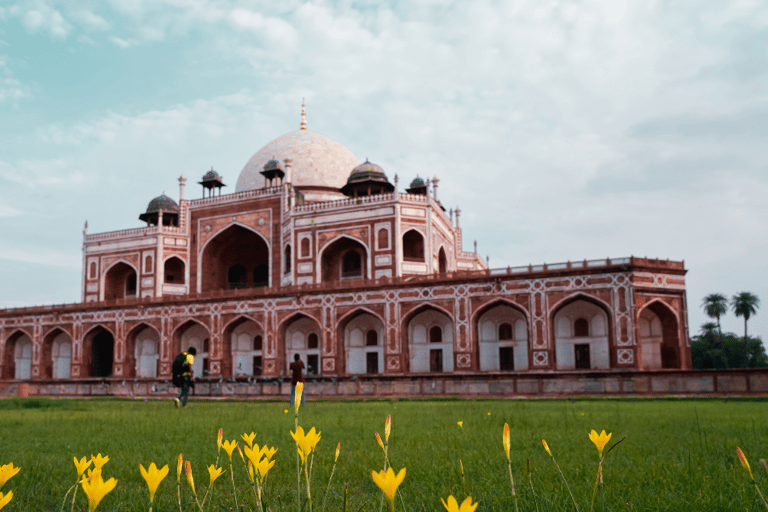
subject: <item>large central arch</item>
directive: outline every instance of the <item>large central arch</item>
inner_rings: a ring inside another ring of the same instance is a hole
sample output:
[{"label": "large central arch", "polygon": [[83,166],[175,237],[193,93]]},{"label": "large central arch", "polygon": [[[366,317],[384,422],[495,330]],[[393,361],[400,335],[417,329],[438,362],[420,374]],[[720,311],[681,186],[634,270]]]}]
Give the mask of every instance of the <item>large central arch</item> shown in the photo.
[{"label": "large central arch", "polygon": [[554,328],[554,341],[556,365],[557,369],[566,370],[608,369],[612,367],[610,325],[612,325],[609,313],[600,302],[586,295],[578,295],[556,306],[552,315],[552,324]]},{"label": "large central arch", "polygon": [[202,292],[239,288],[262,287],[270,286],[271,264],[268,244],[261,235],[241,225],[235,224],[215,235],[205,246],[201,263]]},{"label": "large central arch", "polygon": [[326,282],[353,279],[368,279],[368,252],[363,244],[358,241],[348,237],[342,236],[324,247],[320,255],[318,268],[322,282]]},{"label": "large central arch", "polygon": [[660,301],[656,300],[647,305],[638,316],[639,343],[640,347],[642,369],[675,368],[681,368],[681,364],[678,322],[676,316],[668,306]]},{"label": "large central arch", "polygon": [[136,297],[137,293],[137,273],[134,267],[123,261],[119,261],[109,268],[104,277],[104,299],[107,300],[130,298]]}]

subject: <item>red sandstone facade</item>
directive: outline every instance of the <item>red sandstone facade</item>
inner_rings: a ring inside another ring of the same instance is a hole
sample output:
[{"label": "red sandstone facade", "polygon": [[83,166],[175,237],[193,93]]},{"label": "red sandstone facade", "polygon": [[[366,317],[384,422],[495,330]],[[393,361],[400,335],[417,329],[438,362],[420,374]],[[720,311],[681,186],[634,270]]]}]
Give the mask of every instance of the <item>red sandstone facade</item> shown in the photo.
[{"label": "red sandstone facade", "polygon": [[278,138],[256,154],[244,168],[234,193],[216,195],[224,183],[213,170],[201,181],[208,198],[185,200],[185,180],[181,178],[179,203],[164,196],[154,199],[142,216],[147,227],[97,234],[84,233],[82,304],[0,310],[0,379],[7,381],[70,382],[94,377],[162,381],[169,377],[172,357],[189,346],[197,346],[196,374],[219,378],[270,378],[285,375],[291,355],[299,353],[315,374],[343,379],[347,376],[495,375],[574,371],[607,372],[690,368],[685,295],[685,270],[682,262],[629,257],[489,270],[476,253],[463,252],[459,209],[446,211],[438,197],[437,180],[414,180],[406,193],[389,183],[382,169],[368,162],[361,164],[346,148],[324,136],[303,129]]}]

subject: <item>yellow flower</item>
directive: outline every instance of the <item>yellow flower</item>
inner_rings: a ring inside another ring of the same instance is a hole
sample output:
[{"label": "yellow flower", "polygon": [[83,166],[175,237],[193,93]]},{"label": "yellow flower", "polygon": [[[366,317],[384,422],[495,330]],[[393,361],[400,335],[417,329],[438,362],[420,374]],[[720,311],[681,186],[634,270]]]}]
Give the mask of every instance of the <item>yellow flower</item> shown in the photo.
[{"label": "yellow flower", "polygon": [[602,456],[604,447],[608,442],[613,434],[606,434],[605,429],[598,435],[596,431],[592,430],[589,435],[589,439],[594,443],[598,450],[600,458]]},{"label": "yellow flower", "polygon": [[316,432],[314,426],[305,434],[302,427],[298,425],[296,432],[291,432],[291,434],[297,444],[298,452],[302,459],[302,463],[306,462],[307,458],[320,440],[320,432]]},{"label": "yellow flower", "polygon": [[472,504],[472,497],[467,497],[459,507],[457,500],[451,495],[450,495],[447,502],[441,498],[441,500],[445,508],[449,512],[474,512],[478,505],[478,503]]},{"label": "yellow flower", "polygon": [[295,414],[298,415],[298,412],[301,401],[301,398],[303,393],[304,383],[302,382],[297,382],[295,387],[294,404],[295,410]]},{"label": "yellow flower", "polygon": [[268,472],[274,465],[277,461],[271,461],[265,457],[260,460],[259,462],[254,464],[254,466],[261,478],[261,482],[263,483],[266,477]]},{"label": "yellow flower", "polygon": [[237,447],[237,442],[233,440],[234,441],[225,441],[222,443],[222,447],[224,448],[228,455],[230,460],[235,447]]},{"label": "yellow flower", "polygon": [[287,409],[285,409],[284,412],[286,414],[290,411]]},{"label": "yellow flower", "polygon": [[457,423],[460,427],[461,428],[463,429],[463,421],[458,421]]},{"label": "yellow flower", "polygon": [[12,490],[8,492],[8,493],[4,495],[1,491],[0,494],[0,509],[1,509],[10,502],[13,496]]},{"label": "yellow flower", "polygon": [[391,431],[391,415],[388,415],[385,422],[385,441],[389,442],[388,441]]},{"label": "yellow flower", "polygon": [[166,465],[161,469],[159,471],[154,462],[150,464],[148,471],[140,463],[140,473],[145,480],[148,486],[150,497],[150,503],[153,502],[155,494],[160,483],[167,475],[169,471],[168,465]]},{"label": "yellow flower", "polygon": [[79,460],[75,457],[73,458],[76,468],[78,475],[78,477],[82,476],[85,472],[90,466],[92,461],[90,460],[86,460],[85,456]]},{"label": "yellow flower", "polygon": [[491,414],[491,412],[487,412],[487,415],[490,416]]},{"label": "yellow flower", "polygon": [[[272,458],[278,449],[274,447],[270,448],[265,445],[265,446],[262,447],[260,451],[268,460]],[[318,434],[318,441],[319,439],[319,432]]]},{"label": "yellow flower", "polygon": [[542,443],[544,447],[544,448],[550,456],[552,456],[551,452],[545,440],[543,439],[542,438]]},{"label": "yellow flower", "polygon": [[217,448],[220,452],[221,446],[222,448],[223,432],[223,428],[220,428],[218,432],[217,439]]},{"label": "yellow flower", "polygon": [[377,486],[382,490],[390,502],[393,506],[395,496],[397,489],[404,479],[405,478],[406,468],[402,468],[396,476],[391,466],[385,471],[372,471],[372,477]]},{"label": "yellow flower", "polygon": [[215,480],[224,472],[223,468],[216,468],[212,463],[208,468],[210,480],[210,484],[212,485]]},{"label": "yellow flower", "polygon": [[117,479],[111,478],[105,482],[101,476],[101,471],[99,468],[96,472],[92,472],[90,478],[82,481],[82,487],[89,500],[89,512],[94,512],[105,495],[113,490],[117,483]]},{"label": "yellow flower", "polygon": [[385,450],[384,445],[378,432],[375,432],[375,436],[378,443],[382,450]]},{"label": "yellow flower", "polygon": [[13,468],[13,462],[0,466],[0,488],[2,488],[4,484],[20,470],[20,467]]},{"label": "yellow flower", "polygon": [[249,434],[242,434],[242,439],[249,445],[247,446],[252,446],[253,444],[254,439],[256,435],[253,431]]},{"label": "yellow flower", "polygon": [[337,447],[335,453],[335,462],[337,461],[340,453],[340,441],[337,445]]},{"label": "yellow flower", "polygon": [[752,474],[750,466],[744,454],[741,449],[737,446],[737,454],[740,460],[743,467],[747,470],[749,474],[751,479],[754,480],[753,474]]},{"label": "yellow flower", "polygon": [[[504,450],[509,461],[510,459],[510,445],[511,447],[510,438],[510,431],[509,426],[505,422],[503,430],[503,436],[502,438]],[[545,446],[546,448],[546,443]],[[548,447],[547,450],[548,452]]]},{"label": "yellow flower", "polygon": [[180,478],[184,461],[183,458],[182,454],[180,453],[178,458],[177,467],[177,482],[180,481]]},{"label": "yellow flower", "polygon": [[101,457],[103,456],[99,453],[98,455],[94,457],[93,455],[91,456],[94,466],[95,469],[101,469],[105,463],[106,464],[109,460],[108,456]]},{"label": "yellow flower", "polygon": [[191,467],[191,462],[189,461],[185,461],[185,471],[188,483],[192,489],[194,495],[195,494],[196,495],[194,480]]}]

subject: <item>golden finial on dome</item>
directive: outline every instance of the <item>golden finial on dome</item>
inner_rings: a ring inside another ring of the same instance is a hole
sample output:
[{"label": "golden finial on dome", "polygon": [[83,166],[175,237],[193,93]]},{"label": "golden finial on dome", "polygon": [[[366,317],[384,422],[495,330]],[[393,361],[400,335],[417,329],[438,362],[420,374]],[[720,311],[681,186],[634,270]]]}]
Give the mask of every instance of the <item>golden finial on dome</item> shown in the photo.
[{"label": "golden finial on dome", "polygon": [[306,124],[307,126],[304,98],[302,100],[302,115],[301,126],[301,130],[306,130]]}]

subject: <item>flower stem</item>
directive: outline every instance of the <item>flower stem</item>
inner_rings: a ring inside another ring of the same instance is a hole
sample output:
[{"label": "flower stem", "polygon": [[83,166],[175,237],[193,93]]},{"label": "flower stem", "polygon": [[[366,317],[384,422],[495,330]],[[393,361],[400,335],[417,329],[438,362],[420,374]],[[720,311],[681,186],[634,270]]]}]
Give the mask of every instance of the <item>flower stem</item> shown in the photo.
[{"label": "flower stem", "polygon": [[576,512],[579,512],[579,508],[566,479],[560,467],[557,463],[553,455],[550,455],[555,465],[563,480],[568,491],[574,506]]},{"label": "flower stem", "polygon": [[[297,446],[296,457],[296,463],[297,485],[297,512],[301,512],[301,489],[300,475],[301,471],[300,460]],[[298,411],[296,408],[295,417],[295,425],[294,432],[298,433]]]},{"label": "flower stem", "polygon": [[332,471],[329,480],[324,497],[322,504],[322,508],[324,512],[325,509],[325,505],[327,497],[328,492],[334,475],[336,463],[336,461],[334,461],[334,463],[332,467]]},{"label": "flower stem", "polygon": [[231,479],[233,487],[233,494],[235,501],[235,509],[238,510],[239,508],[237,498],[237,491],[235,485],[234,479],[234,475],[232,463],[230,457],[230,471]]},{"label": "flower stem", "polygon": [[766,509],[767,511],[768,509],[768,503],[758,487],[756,482],[753,477],[752,482],[754,485],[759,497]]},{"label": "flower stem", "polygon": [[508,459],[508,470],[511,486],[511,491],[515,507],[515,511],[517,512],[518,510],[518,502],[512,473],[511,468],[511,461],[512,460]]}]

